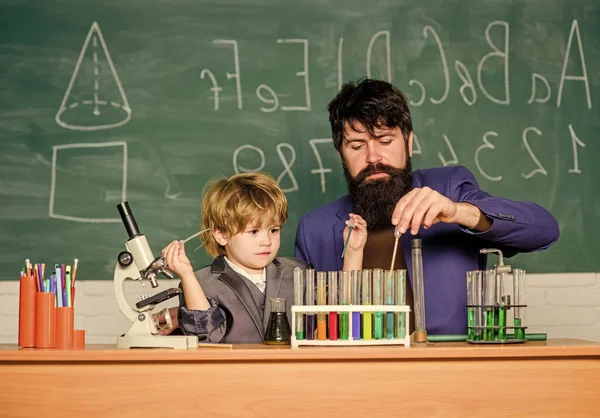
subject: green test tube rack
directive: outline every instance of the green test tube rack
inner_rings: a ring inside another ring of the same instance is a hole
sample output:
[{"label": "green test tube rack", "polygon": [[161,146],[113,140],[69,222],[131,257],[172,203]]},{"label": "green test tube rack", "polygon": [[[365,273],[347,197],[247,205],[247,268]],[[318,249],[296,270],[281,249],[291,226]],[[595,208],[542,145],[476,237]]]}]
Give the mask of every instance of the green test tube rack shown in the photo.
[{"label": "green test tube rack", "polygon": [[499,254],[499,264],[493,269],[468,271],[466,275],[467,295],[467,342],[473,344],[508,344],[525,343],[528,339],[526,334],[525,311],[525,271],[520,269],[513,269],[509,266],[503,264],[502,252],[495,249],[481,249],[482,253],[494,252]]}]

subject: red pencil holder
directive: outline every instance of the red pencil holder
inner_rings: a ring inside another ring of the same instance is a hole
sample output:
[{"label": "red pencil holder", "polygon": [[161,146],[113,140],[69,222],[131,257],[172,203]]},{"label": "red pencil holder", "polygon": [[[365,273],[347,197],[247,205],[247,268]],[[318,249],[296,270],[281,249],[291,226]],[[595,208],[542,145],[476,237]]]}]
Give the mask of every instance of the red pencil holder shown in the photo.
[{"label": "red pencil holder", "polygon": [[55,296],[53,293],[47,292],[39,292],[36,294],[35,313],[35,347],[40,348],[55,348],[55,323],[56,319]]},{"label": "red pencil holder", "polygon": [[21,347],[35,347],[36,313],[36,296],[37,290],[35,280],[33,276],[21,276],[20,280],[19,295],[19,324],[18,345]]},{"label": "red pencil holder", "polygon": [[74,339],[74,307],[56,307],[55,336],[55,348],[72,348]]},{"label": "red pencil holder", "polygon": [[85,330],[74,330],[74,335],[73,348],[76,349],[85,349]]}]

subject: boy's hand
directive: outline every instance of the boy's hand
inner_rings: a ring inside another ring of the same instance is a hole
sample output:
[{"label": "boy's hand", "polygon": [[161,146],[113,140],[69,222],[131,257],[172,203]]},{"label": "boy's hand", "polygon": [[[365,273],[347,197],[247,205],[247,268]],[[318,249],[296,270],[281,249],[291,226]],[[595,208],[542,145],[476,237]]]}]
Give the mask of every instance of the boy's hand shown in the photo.
[{"label": "boy's hand", "polygon": [[185,253],[184,245],[182,241],[174,241],[162,249],[162,256],[164,257],[169,269],[175,273],[181,278],[187,275],[193,275],[193,268],[188,258]]},{"label": "boy's hand", "polygon": [[[167,310],[163,310],[159,313],[153,314],[153,318],[158,328],[158,335],[168,335],[172,332],[179,327],[178,319],[177,315],[178,307],[172,307]],[[165,316],[165,311],[167,311],[170,318],[170,322]]]},{"label": "boy's hand", "polygon": [[350,221],[353,221],[354,225],[352,232],[350,234],[350,239],[347,246],[346,251],[354,252],[363,250],[365,245],[366,245],[368,233],[367,232],[367,225],[365,220],[359,215],[350,213],[349,216],[350,220],[346,220],[346,226],[343,233],[343,238],[345,243],[348,236],[349,230],[349,225]]}]

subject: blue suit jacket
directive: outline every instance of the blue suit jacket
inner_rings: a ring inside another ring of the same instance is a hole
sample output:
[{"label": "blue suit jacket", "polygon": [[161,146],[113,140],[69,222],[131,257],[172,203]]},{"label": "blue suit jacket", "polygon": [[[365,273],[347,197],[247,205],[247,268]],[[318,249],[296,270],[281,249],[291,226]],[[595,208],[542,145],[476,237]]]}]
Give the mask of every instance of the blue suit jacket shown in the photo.
[{"label": "blue suit jacket", "polygon": [[[422,245],[426,322],[427,331],[431,334],[465,334],[467,321],[466,308],[466,271],[486,268],[487,256],[478,253],[481,248],[499,248],[507,258],[519,252],[528,252],[547,248],[558,239],[559,231],[557,222],[549,212],[533,202],[519,202],[494,197],[479,189],[476,180],[466,167],[454,166],[413,171],[413,187],[418,188],[427,186],[456,202],[467,202],[476,206],[493,221],[492,227],[488,231],[481,233],[471,231],[454,224],[439,223],[426,230],[422,227],[417,236],[412,237],[408,231],[401,240],[409,277],[412,269],[410,238],[422,238]],[[309,263],[318,271],[342,270],[343,266],[342,252],[345,221],[354,208],[348,195],[303,215],[298,226],[295,245],[295,256]]]}]

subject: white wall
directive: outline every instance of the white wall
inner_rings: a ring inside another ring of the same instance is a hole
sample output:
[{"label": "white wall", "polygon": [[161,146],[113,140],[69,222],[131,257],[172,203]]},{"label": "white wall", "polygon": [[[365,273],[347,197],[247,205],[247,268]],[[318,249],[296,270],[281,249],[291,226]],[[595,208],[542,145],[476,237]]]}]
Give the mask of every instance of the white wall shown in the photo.
[{"label": "white wall", "polygon": [[[527,313],[528,331],[533,333],[546,332],[549,338],[577,338],[600,342],[600,273],[582,273],[578,274],[527,274]],[[75,324],[76,328],[86,330],[87,344],[115,344],[117,336],[127,331],[130,323],[120,312],[114,297],[112,281],[80,281],[76,290]],[[0,343],[17,343],[18,329],[18,281],[1,281],[0,286]],[[147,284],[143,293],[156,293],[167,288],[178,286],[178,281],[161,280],[159,288],[151,291]],[[138,281],[127,288],[127,293],[133,302],[140,291]],[[174,298],[160,306],[171,306],[178,301]]]}]

